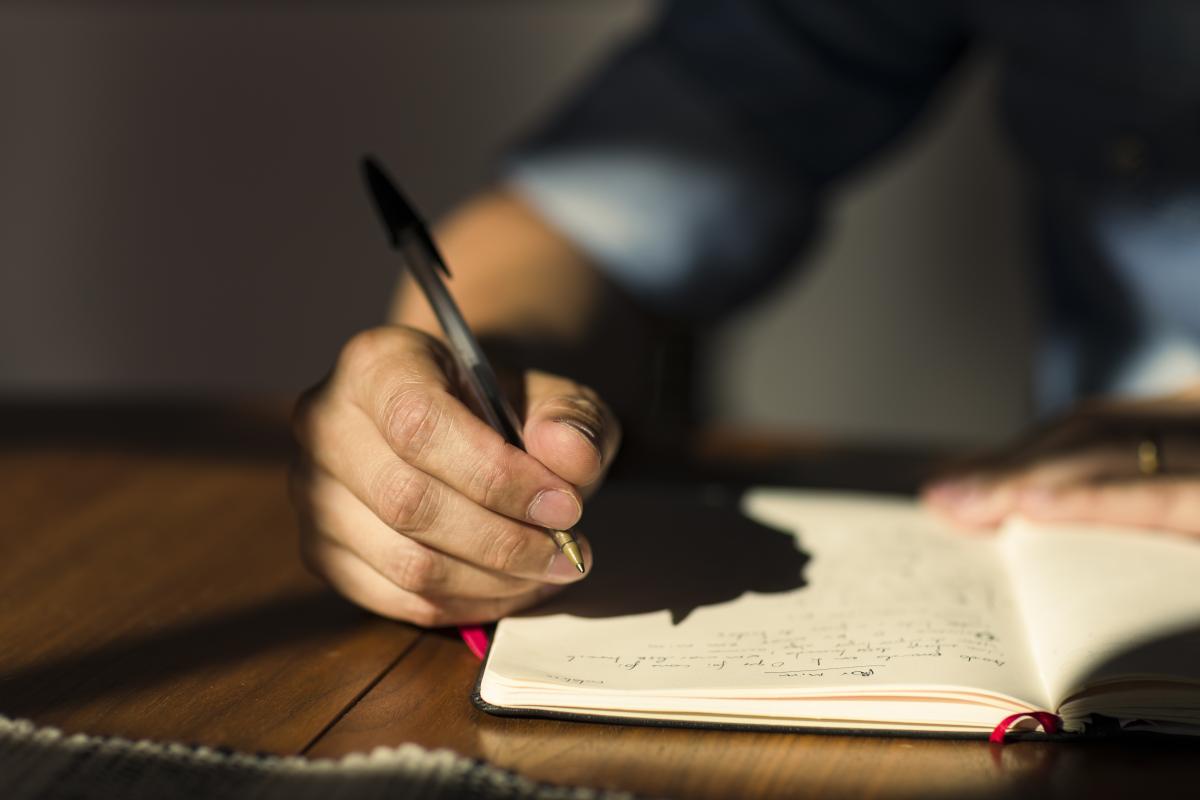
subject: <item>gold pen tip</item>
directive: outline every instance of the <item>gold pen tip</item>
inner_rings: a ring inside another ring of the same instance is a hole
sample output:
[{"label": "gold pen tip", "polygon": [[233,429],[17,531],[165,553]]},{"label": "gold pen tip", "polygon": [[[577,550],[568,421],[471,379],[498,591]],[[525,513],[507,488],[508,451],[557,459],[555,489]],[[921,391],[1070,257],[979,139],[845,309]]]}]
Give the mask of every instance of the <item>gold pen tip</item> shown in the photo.
[{"label": "gold pen tip", "polygon": [[557,530],[550,530],[549,532],[561,551],[576,568],[583,575],[586,571],[581,550],[571,533],[567,531]]},{"label": "gold pen tip", "polygon": [[577,543],[573,539],[560,544],[561,550],[582,575],[586,572],[581,551]]}]

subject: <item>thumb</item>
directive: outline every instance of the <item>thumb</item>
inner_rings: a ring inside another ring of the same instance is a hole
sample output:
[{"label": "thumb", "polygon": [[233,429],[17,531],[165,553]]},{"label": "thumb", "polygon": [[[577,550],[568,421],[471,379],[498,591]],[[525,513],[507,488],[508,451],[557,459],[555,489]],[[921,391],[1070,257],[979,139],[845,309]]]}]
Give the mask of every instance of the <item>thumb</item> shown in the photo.
[{"label": "thumb", "polygon": [[620,427],[612,413],[594,391],[569,379],[530,370],[526,375],[526,408],[524,434],[527,451],[560,477],[578,487],[585,487],[599,482],[616,454],[620,439]]}]

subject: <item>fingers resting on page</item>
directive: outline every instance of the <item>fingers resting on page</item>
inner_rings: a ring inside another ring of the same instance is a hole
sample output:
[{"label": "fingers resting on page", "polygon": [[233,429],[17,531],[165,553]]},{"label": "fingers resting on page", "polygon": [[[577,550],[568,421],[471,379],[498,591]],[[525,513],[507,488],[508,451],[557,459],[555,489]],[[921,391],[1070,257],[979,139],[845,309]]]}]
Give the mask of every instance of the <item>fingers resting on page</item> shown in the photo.
[{"label": "fingers resting on page", "polygon": [[922,497],[930,507],[956,524],[972,528],[993,528],[1015,513],[1037,521],[1088,523],[1166,529],[1200,536],[1200,387],[1152,400],[1091,403],[1046,426],[1008,450],[978,458],[960,466],[924,487]]},{"label": "fingers resting on page", "polygon": [[[505,442],[464,402],[454,362],[439,341],[416,330],[391,326],[365,332],[349,340],[328,379],[301,397],[294,416],[294,433],[302,449],[290,477],[290,495],[299,518],[301,552],[307,564],[347,598],[377,613],[427,626],[473,623],[493,620],[536,603],[582,577],[544,530],[572,528],[582,517],[584,496],[598,486],[617,450],[620,433],[614,418],[594,392],[568,379],[530,371],[524,378],[526,452]],[[586,538],[576,534],[588,568],[592,550]]]}]

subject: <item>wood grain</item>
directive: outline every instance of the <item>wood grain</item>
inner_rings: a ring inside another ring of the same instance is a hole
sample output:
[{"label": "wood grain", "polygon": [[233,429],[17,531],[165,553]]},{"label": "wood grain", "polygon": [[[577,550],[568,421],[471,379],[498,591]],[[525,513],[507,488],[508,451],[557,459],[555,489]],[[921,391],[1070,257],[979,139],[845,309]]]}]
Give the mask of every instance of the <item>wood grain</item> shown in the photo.
[{"label": "wood grain", "polygon": [[412,741],[431,747],[446,747],[547,782],[588,784],[658,796],[699,798],[837,796],[872,794],[874,785],[885,777],[894,796],[914,793],[918,786],[924,795],[961,796],[994,783],[1004,770],[996,766],[986,745],[975,743],[657,728],[498,717],[477,710],[465,690],[473,685],[480,663],[451,638],[428,636],[315,745],[311,754],[334,756],[375,746]]},{"label": "wood grain", "polygon": [[[137,436],[80,437],[74,446],[48,435],[44,446],[32,435],[7,438],[0,459],[0,712],[75,731],[191,741],[255,751],[300,752],[402,655],[418,636],[417,630],[369,616],[337,598],[304,572],[295,553],[294,525],[285,494],[286,449],[239,451],[233,442],[222,450],[212,435],[187,443],[163,428],[157,441],[139,441]],[[177,421],[193,434],[187,413]]]},{"label": "wood grain", "polygon": [[680,729],[582,723],[492,716],[476,709],[468,697],[480,665],[453,637],[429,634],[311,748],[311,756],[334,756],[408,742],[446,748],[508,768],[539,781],[627,790],[648,796],[716,800],[734,797],[777,798],[940,798],[1129,797],[1149,791],[1172,797],[1200,775],[1200,748],[1193,742],[1012,743],[999,748],[982,741]]},{"label": "wood grain", "polygon": [[[494,717],[478,711],[469,700],[479,664],[451,633],[425,632],[368,616],[338,599],[304,573],[294,553],[292,516],[283,492],[287,439],[284,410],[239,407],[217,413],[207,408],[0,408],[0,712],[79,731],[197,742],[244,750],[334,756],[408,742],[456,750],[547,782],[592,785],[678,798],[926,797],[1173,796],[1191,791],[1200,770],[1200,750],[1195,743],[1018,743],[998,749],[982,742],[670,729]],[[720,466],[672,473],[743,481],[762,468],[781,480],[797,476],[819,486],[865,483],[877,488],[910,488],[931,462],[865,450],[842,450],[818,441],[769,442],[724,435],[705,444]]]}]

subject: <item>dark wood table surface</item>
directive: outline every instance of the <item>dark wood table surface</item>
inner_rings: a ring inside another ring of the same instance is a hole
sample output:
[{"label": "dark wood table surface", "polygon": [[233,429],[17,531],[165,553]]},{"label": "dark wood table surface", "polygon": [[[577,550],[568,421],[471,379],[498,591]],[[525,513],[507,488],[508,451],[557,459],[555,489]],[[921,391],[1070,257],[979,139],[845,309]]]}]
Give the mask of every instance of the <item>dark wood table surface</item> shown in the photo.
[{"label": "dark wood table surface", "polygon": [[[448,748],[549,783],[583,784],[667,797],[962,797],[1192,795],[1200,772],[1200,749],[1188,742],[1014,743],[999,749],[979,741],[681,730],[491,717],[475,709],[468,698],[479,664],[453,635],[371,617],[340,600],[304,571],[296,557],[294,524],[284,488],[290,448],[283,405],[41,404],[0,403],[0,713],[78,732],[201,743],[248,751],[330,757],[408,742]],[[707,437],[697,467],[665,466],[660,472],[693,480],[793,480],[807,484],[894,488],[910,487],[930,460],[911,453],[728,435]]]}]

